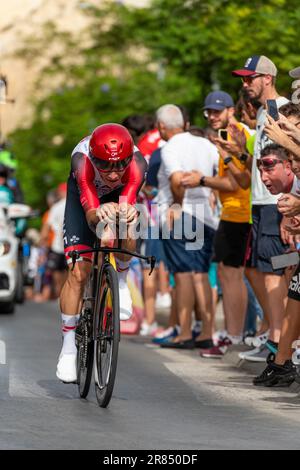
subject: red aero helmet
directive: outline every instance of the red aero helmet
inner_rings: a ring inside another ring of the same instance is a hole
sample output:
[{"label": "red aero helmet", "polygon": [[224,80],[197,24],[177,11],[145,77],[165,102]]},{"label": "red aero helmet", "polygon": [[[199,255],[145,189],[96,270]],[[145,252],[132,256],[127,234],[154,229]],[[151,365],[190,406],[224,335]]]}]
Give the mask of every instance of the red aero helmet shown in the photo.
[{"label": "red aero helmet", "polygon": [[97,166],[103,166],[104,171],[106,166],[108,167],[117,167],[120,162],[122,167],[126,163],[130,163],[134,150],[134,145],[133,140],[127,129],[119,124],[104,124],[101,126],[97,127],[92,134],[90,142],[90,156]]}]

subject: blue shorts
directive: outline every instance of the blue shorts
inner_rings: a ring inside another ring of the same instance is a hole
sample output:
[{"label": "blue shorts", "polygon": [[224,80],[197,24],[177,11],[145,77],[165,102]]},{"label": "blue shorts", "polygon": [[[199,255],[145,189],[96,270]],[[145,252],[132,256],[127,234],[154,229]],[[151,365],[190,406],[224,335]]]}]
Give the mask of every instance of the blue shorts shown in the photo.
[{"label": "blue shorts", "polygon": [[[172,230],[170,234],[170,239],[163,238],[163,246],[167,267],[170,273],[182,273],[189,272],[208,273],[213,253],[213,243],[215,232],[216,231],[200,222],[194,217],[184,214],[184,218],[182,221],[182,235],[180,238]],[[196,223],[202,227],[199,233],[197,229],[197,235],[192,238],[188,233],[186,236],[184,229],[184,228],[188,219],[194,232],[196,231]]]},{"label": "blue shorts", "polygon": [[280,226],[282,219],[282,215],[279,213],[276,205],[261,205],[263,206],[254,205],[252,209],[253,222],[252,231],[251,258],[247,264],[247,266],[256,268],[259,272],[275,274],[281,276],[284,274],[285,270],[281,269],[274,271],[271,262],[271,257],[282,255],[287,251],[289,245],[285,245],[282,241],[280,231]]},{"label": "blue shorts", "polygon": [[[156,267],[159,267],[160,262],[164,262],[165,266],[166,264],[162,240],[158,239],[151,239],[151,228],[149,228],[148,231],[148,239],[144,240],[141,246],[141,254],[147,257],[155,256],[156,260]],[[150,268],[150,266],[146,261],[142,261],[142,265],[144,269],[146,269]]]}]

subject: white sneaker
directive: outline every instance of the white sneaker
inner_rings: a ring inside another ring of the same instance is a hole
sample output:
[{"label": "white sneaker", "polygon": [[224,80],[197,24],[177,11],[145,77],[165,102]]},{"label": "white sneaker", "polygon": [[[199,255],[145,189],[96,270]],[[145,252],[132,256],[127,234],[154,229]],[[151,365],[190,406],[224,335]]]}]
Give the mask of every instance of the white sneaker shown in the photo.
[{"label": "white sneaker", "polygon": [[128,320],[131,318],[133,311],[131,295],[127,283],[123,278],[119,279],[119,286],[120,308],[120,319],[121,321]]},{"label": "white sneaker", "polygon": [[167,309],[171,308],[172,303],[172,299],[170,294],[168,293],[163,294],[159,293],[157,295],[155,307],[158,309]]},{"label": "white sneaker", "polygon": [[212,338],[215,345],[217,346],[217,345],[228,337],[228,332],[225,330],[220,330],[214,333]]},{"label": "white sneaker", "polygon": [[269,338],[270,331],[268,329],[268,331],[264,333],[261,335],[255,337],[252,342],[254,348],[259,348],[267,342]]},{"label": "white sneaker", "polygon": [[254,347],[253,345],[253,341],[257,338],[252,336],[248,336],[244,338],[244,343],[245,345],[253,348]]},{"label": "white sneaker", "polygon": [[77,353],[65,354],[61,353],[59,357],[59,359],[57,367],[56,375],[62,382],[67,383],[72,383],[77,382]]},{"label": "white sneaker", "polygon": [[249,351],[239,353],[239,358],[242,360],[249,360],[248,358],[257,354],[261,352],[262,347],[258,347],[260,348],[256,348]]},{"label": "white sneaker", "polygon": [[157,322],[155,322],[150,325],[148,323],[144,322],[143,322],[141,326],[140,333],[141,336],[150,336],[154,335],[157,331],[158,330],[158,326]]}]

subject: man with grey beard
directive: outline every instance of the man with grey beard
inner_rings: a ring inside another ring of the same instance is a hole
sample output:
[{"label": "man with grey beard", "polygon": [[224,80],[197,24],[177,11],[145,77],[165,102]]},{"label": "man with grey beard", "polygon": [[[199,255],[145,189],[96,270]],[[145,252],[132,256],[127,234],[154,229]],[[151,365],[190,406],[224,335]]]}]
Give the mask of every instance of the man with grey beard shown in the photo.
[{"label": "man with grey beard", "polygon": [[[212,337],[214,324],[212,298],[212,294],[208,278],[208,273],[212,252],[213,239],[218,222],[214,216],[209,203],[211,189],[199,186],[190,190],[183,186],[182,181],[184,174],[196,170],[207,176],[213,176],[218,168],[219,157],[216,147],[208,140],[184,131],[184,120],[180,109],[173,105],[166,105],[157,110],[157,118],[158,126],[162,139],[167,142],[162,149],[162,161],[158,175],[159,187],[158,202],[161,216],[162,236],[167,265],[170,272],[175,275],[176,287],[176,301],[181,330],[180,335],[168,342],[160,346],[177,349],[190,349],[197,347],[204,349],[213,347]],[[199,307],[203,324],[203,329],[200,336],[193,340],[191,330],[191,316],[196,302]],[[182,234],[177,236],[181,230]]]}]

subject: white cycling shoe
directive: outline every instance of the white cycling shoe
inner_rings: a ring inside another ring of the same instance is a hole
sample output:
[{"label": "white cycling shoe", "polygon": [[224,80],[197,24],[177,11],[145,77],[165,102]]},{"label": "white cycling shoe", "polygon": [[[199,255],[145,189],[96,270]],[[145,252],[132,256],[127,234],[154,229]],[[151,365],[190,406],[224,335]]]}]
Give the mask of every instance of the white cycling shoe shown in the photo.
[{"label": "white cycling shoe", "polygon": [[122,279],[119,279],[119,286],[120,308],[120,319],[121,321],[128,320],[131,318],[133,311],[132,301],[131,296],[126,280]]},{"label": "white cycling shoe", "polygon": [[77,353],[65,354],[67,353],[61,353],[59,357],[59,359],[57,367],[56,375],[58,379],[65,383],[76,383],[77,381]]}]

